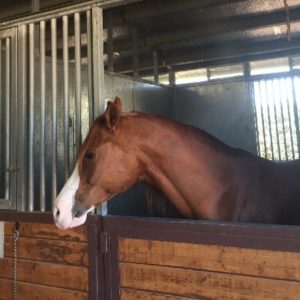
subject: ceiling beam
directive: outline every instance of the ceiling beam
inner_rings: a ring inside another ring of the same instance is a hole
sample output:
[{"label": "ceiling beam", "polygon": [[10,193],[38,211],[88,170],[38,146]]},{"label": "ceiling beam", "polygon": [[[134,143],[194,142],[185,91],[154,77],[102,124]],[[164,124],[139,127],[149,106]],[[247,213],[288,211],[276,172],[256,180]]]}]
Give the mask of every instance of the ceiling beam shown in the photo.
[{"label": "ceiling beam", "polygon": [[[255,42],[228,41],[228,42],[222,44],[218,43],[210,45],[206,45],[205,47],[194,47],[183,49],[179,49],[169,52],[166,56],[165,60],[158,59],[158,67],[174,66],[176,70],[182,65],[192,64],[201,62],[202,65],[208,66],[214,61],[220,61],[236,59],[240,61],[247,56],[267,56],[279,54],[283,55],[290,52],[294,53],[300,53],[300,38],[298,37],[289,42],[285,39],[281,39],[269,41]],[[116,72],[124,73],[132,71],[132,64],[130,58],[123,60],[119,59],[119,62],[116,62],[115,67]],[[140,70],[146,70],[153,69],[153,61],[151,56],[147,55],[141,57],[139,67]]]},{"label": "ceiling beam", "polygon": [[[163,0],[165,1],[160,0],[158,1],[146,1],[138,5],[128,6],[121,10],[122,17],[116,17],[114,20],[114,25],[120,25],[126,23],[132,23],[149,18],[164,15],[172,14],[185,11],[199,9],[203,9],[211,7],[247,1],[248,0],[190,0],[186,1],[180,0]],[[106,20],[103,25],[106,27]]]},{"label": "ceiling beam", "polygon": [[[175,44],[181,41],[191,42],[194,40],[203,38],[204,39],[213,36],[220,36],[247,30],[282,24],[286,22],[286,10],[276,10],[278,11],[258,14],[253,14],[246,16],[242,16],[232,17],[210,23],[201,23],[195,24],[191,27],[181,27],[177,29],[172,28],[172,30],[163,32],[162,33],[142,38],[138,42],[140,48],[147,48],[151,49],[163,45]],[[118,52],[131,50],[131,41],[127,38],[114,42],[114,51]],[[300,6],[290,8],[290,22],[300,21]],[[146,49],[141,49],[141,51],[146,51]]]}]

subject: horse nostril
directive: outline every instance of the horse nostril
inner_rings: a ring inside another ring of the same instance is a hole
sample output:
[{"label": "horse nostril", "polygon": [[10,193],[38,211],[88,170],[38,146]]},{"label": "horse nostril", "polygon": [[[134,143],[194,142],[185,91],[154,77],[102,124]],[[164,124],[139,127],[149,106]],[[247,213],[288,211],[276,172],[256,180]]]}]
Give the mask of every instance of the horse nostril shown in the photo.
[{"label": "horse nostril", "polygon": [[57,207],[56,212],[56,214],[55,215],[57,219],[60,215],[60,211]]}]

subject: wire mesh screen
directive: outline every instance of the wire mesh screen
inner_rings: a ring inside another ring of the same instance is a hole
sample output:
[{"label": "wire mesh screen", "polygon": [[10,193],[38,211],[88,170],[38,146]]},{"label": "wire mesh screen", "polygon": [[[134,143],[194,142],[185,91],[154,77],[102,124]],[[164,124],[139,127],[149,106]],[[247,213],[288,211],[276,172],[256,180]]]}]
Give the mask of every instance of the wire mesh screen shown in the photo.
[{"label": "wire mesh screen", "polygon": [[294,160],[299,158],[299,125],[300,91],[299,87],[300,81],[300,77],[287,76],[289,77],[283,77],[257,80],[253,82],[253,88],[255,105],[256,127],[258,150],[261,156],[271,160],[280,161]]}]

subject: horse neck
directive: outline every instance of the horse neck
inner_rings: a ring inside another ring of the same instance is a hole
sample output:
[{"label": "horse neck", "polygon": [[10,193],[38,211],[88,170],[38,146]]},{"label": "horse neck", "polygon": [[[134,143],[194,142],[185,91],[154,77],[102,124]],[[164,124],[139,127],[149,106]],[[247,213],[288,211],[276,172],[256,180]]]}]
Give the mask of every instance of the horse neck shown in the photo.
[{"label": "horse neck", "polygon": [[[129,120],[131,131],[131,137],[127,137],[131,142],[131,146],[135,148],[137,155],[144,165],[145,172],[141,177],[141,179],[153,184],[162,190],[166,195],[185,216],[194,217],[192,210],[186,200],[190,196],[188,190],[190,190],[196,185],[195,180],[200,181],[201,174],[205,174],[205,178],[210,178],[211,165],[223,160],[220,158],[224,155],[222,150],[226,150],[226,146],[211,136],[204,132],[195,128],[162,118],[144,115],[137,115]],[[185,178],[185,185],[183,187],[182,178],[194,176],[191,178]]]}]

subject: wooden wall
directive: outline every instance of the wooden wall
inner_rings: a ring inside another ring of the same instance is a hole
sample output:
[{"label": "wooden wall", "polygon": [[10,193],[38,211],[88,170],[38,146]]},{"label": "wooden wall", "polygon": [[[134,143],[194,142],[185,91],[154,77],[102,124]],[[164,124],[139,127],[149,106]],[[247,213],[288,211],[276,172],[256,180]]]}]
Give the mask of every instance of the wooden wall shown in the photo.
[{"label": "wooden wall", "polygon": [[[18,251],[17,271],[18,283],[18,299],[27,300],[41,299],[45,300],[49,299],[65,299],[80,300],[89,299],[89,274],[88,269],[89,265],[88,250],[88,234],[86,225],[70,230],[59,230],[53,224],[33,223],[20,222],[20,236],[17,247]],[[13,287],[13,258],[14,254],[13,247],[13,235],[15,222],[7,221],[5,224],[5,240],[4,259],[0,259],[0,299],[12,299]]]},{"label": "wooden wall", "polygon": [[119,238],[119,255],[121,299],[126,300],[140,299],[149,300],[209,299],[254,300],[300,299],[300,253],[281,251],[251,249],[234,247],[161,241],[126,238]]}]

